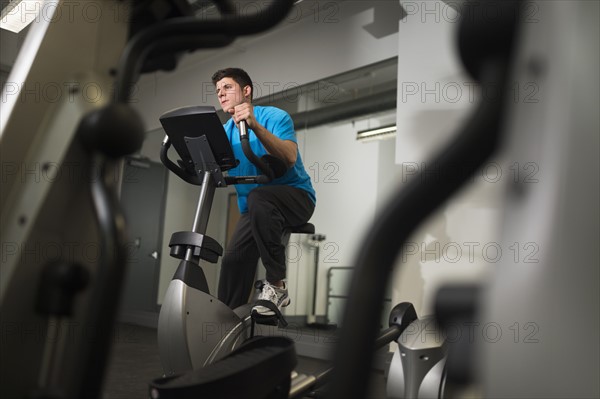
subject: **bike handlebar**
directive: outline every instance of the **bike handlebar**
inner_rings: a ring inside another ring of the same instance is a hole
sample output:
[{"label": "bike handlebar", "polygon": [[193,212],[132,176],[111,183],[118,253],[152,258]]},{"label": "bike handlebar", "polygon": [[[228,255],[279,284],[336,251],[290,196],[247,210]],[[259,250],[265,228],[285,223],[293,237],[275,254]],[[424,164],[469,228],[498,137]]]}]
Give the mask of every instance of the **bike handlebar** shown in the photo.
[{"label": "bike handlebar", "polygon": [[239,121],[240,140],[244,154],[248,160],[258,168],[265,176],[257,176],[257,180],[260,179],[260,183],[267,183],[275,178],[275,174],[273,170],[263,159],[258,157],[252,150],[249,143],[249,137],[247,129],[246,120]]},{"label": "bike handlebar", "polygon": [[185,181],[191,184],[197,185],[201,185],[201,181],[199,177],[195,174],[191,174],[180,166],[171,161],[168,156],[168,151],[171,146],[171,142],[168,136],[165,136],[161,148],[160,155],[160,159],[163,164],[172,172]]}]

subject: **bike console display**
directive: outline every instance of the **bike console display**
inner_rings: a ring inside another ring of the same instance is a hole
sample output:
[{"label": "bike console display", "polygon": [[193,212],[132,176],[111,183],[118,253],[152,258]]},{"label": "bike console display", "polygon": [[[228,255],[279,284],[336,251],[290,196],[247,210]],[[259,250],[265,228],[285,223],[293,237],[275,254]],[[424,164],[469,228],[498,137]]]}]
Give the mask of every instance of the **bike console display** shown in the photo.
[{"label": "bike console display", "polygon": [[186,138],[193,138],[205,136],[210,146],[216,162],[223,171],[236,167],[238,162],[235,158],[234,154],[221,122],[218,117],[214,107],[210,106],[190,106],[173,110],[163,114],[160,118],[161,123],[172,144],[186,166],[193,168],[193,159],[189,152],[186,143]]}]

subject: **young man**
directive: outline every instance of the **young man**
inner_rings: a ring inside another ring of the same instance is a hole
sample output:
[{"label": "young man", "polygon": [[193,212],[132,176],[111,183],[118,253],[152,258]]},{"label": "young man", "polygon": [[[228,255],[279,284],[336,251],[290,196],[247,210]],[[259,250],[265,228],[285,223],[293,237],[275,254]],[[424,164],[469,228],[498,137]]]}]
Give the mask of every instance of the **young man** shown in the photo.
[{"label": "young man", "polygon": [[[248,128],[250,145],[254,153],[259,157],[268,153],[283,160],[288,169],[284,175],[266,184],[244,184],[236,185],[238,204],[241,216],[225,252],[222,262],[218,293],[218,298],[232,308],[248,303],[253,286],[259,256],[266,269],[266,282],[258,299],[271,301],[280,309],[290,304],[287,287],[285,283],[286,270],[285,247],[280,243],[284,227],[301,225],[307,222],[312,215],[316,201],[315,193],[298,151],[297,142],[292,119],[286,112],[277,108],[252,105],[253,84],[247,73],[240,68],[227,68],[216,72],[212,78],[219,103],[224,111],[233,116],[224,126],[236,157],[241,163],[229,171],[229,175],[256,175],[261,173],[246,158],[240,145],[238,125],[239,121],[245,120]],[[252,310],[263,316],[275,315],[273,311],[264,306],[255,306]]]}]

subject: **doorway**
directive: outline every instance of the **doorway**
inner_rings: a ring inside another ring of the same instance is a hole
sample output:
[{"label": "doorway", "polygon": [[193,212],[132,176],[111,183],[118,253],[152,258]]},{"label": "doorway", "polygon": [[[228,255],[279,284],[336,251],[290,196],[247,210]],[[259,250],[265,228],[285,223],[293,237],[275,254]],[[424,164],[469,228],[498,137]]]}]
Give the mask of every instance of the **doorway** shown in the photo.
[{"label": "doorway", "polygon": [[131,158],[125,159],[121,191],[121,202],[127,222],[128,234],[128,256],[126,277],[121,300],[121,321],[151,327],[157,327],[159,307],[157,301],[160,267],[165,203],[168,174],[166,169],[162,164],[145,159]]}]

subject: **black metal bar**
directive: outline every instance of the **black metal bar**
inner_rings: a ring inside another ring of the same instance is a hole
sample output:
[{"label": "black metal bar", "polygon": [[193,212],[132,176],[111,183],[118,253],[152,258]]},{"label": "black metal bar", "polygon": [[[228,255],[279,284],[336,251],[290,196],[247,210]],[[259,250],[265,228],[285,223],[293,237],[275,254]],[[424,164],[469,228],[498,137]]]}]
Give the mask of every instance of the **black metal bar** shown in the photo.
[{"label": "black metal bar", "polygon": [[381,348],[389,343],[398,339],[403,331],[400,326],[394,325],[383,331],[379,335],[375,342],[375,346],[376,350]]},{"label": "black metal bar", "polygon": [[[350,288],[351,296],[346,307],[342,330],[335,354],[335,372],[328,398],[365,397],[368,390],[368,372],[372,363],[378,320],[385,290],[396,260],[403,249],[406,241],[419,225],[423,221],[462,187],[477,170],[495,151],[499,145],[503,122],[505,101],[508,97],[507,72],[510,66],[511,54],[516,32],[519,2],[506,1],[507,13],[493,24],[477,15],[466,15],[461,22],[460,38],[463,61],[483,87],[499,87],[497,96],[483,96],[475,113],[459,133],[456,139],[434,157],[430,165],[434,166],[444,174],[439,179],[427,178],[421,172],[394,196],[378,217],[365,237],[363,248],[359,254]],[[470,11],[481,13],[481,4],[474,3]]]},{"label": "black metal bar", "polygon": [[[215,20],[200,20],[194,17],[183,17],[171,19],[149,28],[137,34],[128,44],[120,60],[117,74],[116,89],[114,98],[116,102],[128,102],[131,88],[137,77],[138,72],[146,56],[152,51],[155,44],[164,40],[168,41],[172,37],[178,37],[179,41],[183,36],[191,38],[190,44],[191,48],[199,48],[208,44],[203,37],[209,35],[219,37],[219,41],[225,38],[258,33],[270,29],[282,20],[292,8],[294,0],[278,0],[272,2],[264,11],[247,16],[241,16],[233,14],[226,14]],[[193,42],[195,37],[199,43]]]},{"label": "black metal bar", "polygon": [[84,325],[89,334],[86,338],[88,340],[79,353],[77,364],[81,365],[78,389],[75,398],[97,398],[101,397],[103,377],[105,373],[107,358],[113,336],[112,332],[125,276],[127,259],[127,240],[124,219],[117,195],[116,182],[112,182],[105,176],[114,176],[115,171],[118,167],[118,161],[106,159],[99,155],[95,156],[101,167],[101,174],[99,179],[91,179],[91,189],[93,205],[98,225],[102,251],[93,277],[94,283]]},{"label": "black metal bar", "polygon": [[[246,121],[243,120],[239,122],[240,140],[244,154],[248,160],[258,168],[261,172],[265,174],[265,177],[263,177],[261,183],[265,183],[272,180],[274,176],[273,170],[260,158],[253,152],[250,146],[249,141],[249,135],[247,129]],[[266,177],[268,181],[264,181]]]},{"label": "black metal bar", "polygon": [[257,176],[226,176],[224,179],[227,185],[235,184],[250,184],[257,183]]},{"label": "black metal bar", "polygon": [[201,181],[197,175],[192,175],[188,173],[182,168],[177,165],[168,158],[168,151],[171,146],[171,142],[167,135],[162,144],[160,154],[160,160],[169,170],[188,183],[195,185],[201,185]]}]

